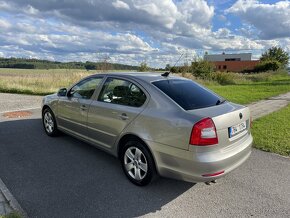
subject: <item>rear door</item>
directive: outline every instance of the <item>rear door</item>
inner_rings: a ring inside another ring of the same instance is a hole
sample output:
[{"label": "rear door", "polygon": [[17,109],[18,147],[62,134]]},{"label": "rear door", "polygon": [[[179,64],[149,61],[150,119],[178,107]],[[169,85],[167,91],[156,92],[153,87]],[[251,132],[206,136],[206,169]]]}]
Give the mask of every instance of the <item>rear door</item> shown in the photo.
[{"label": "rear door", "polygon": [[135,83],[129,80],[120,78],[108,77],[105,82],[99,95],[98,99],[92,102],[88,112],[88,120],[87,124],[88,128],[88,135],[91,140],[103,147],[107,148],[111,148],[114,144],[116,140],[119,135],[127,125],[131,122],[143,111],[147,101],[148,101],[148,95],[145,94],[145,90]]}]

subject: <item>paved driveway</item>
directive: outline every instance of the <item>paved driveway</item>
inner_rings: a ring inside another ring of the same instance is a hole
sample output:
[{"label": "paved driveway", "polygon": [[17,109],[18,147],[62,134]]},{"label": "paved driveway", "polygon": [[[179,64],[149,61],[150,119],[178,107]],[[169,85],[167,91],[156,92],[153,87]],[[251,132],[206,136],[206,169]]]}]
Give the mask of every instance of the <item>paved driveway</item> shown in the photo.
[{"label": "paved driveway", "polygon": [[40,108],[41,106],[42,98],[44,97],[40,96],[22,95],[18,94],[0,93],[0,113],[2,113],[6,111],[12,111],[30,108]]},{"label": "paved driveway", "polygon": [[196,185],[189,183],[167,179],[160,179],[148,187],[141,188],[133,185],[127,180],[123,174],[118,160],[97,149],[82,142],[65,135],[55,138],[47,137],[42,129],[40,118],[40,110],[34,110],[32,117],[24,119],[8,120],[1,118],[0,129],[0,176],[13,194],[30,217],[134,217],[138,216],[167,217],[246,217],[254,216],[259,217],[290,217],[290,160],[281,156],[255,150],[249,160],[241,167],[224,178],[219,180],[217,184],[209,186],[202,183]]}]

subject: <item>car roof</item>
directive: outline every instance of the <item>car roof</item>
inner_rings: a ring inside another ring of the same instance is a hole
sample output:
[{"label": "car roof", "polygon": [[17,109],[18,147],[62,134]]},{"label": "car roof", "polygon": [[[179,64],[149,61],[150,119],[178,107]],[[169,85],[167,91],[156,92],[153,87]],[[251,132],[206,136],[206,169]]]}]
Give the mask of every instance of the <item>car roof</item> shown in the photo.
[{"label": "car roof", "polygon": [[185,78],[178,76],[173,76],[172,74],[168,74],[170,75],[166,77],[161,75],[162,74],[165,72],[116,72],[107,72],[109,73],[94,74],[97,75],[106,75],[120,77],[135,79],[143,80],[143,81],[151,83],[151,82],[160,80],[171,79],[185,79]]}]

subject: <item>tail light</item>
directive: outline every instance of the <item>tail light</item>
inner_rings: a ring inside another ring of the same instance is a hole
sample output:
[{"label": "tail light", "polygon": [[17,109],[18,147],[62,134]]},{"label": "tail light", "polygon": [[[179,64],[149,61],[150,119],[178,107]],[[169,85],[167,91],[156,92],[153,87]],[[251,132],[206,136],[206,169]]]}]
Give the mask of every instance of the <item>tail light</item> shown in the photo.
[{"label": "tail light", "polygon": [[218,144],[218,139],[217,135],[216,128],[211,118],[205,118],[201,120],[194,125],[191,133],[190,142],[191,145],[202,146],[204,146]]}]

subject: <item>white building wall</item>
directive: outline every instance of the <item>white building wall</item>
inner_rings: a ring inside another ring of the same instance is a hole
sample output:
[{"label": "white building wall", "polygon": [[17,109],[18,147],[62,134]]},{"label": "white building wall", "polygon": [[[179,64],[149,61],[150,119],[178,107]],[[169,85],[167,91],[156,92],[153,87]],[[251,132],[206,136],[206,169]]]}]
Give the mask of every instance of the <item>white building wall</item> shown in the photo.
[{"label": "white building wall", "polygon": [[239,54],[218,54],[208,55],[204,55],[204,60],[209,61],[213,61],[211,62],[218,61],[226,61],[226,59],[231,60],[229,59],[234,59],[238,61],[238,60],[241,61],[251,61],[251,53],[241,53]]}]

